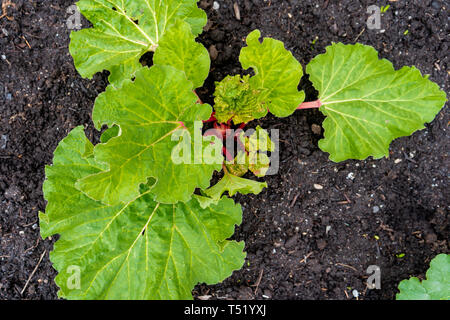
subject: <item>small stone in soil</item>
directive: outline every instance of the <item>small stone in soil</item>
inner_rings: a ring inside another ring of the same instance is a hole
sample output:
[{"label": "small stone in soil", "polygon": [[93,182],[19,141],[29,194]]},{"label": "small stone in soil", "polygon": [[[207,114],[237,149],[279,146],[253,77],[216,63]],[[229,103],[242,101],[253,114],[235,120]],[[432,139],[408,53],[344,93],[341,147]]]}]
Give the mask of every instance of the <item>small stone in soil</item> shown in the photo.
[{"label": "small stone in soil", "polygon": [[272,296],[271,290],[270,292],[268,289],[265,289],[264,291],[263,298],[270,299]]},{"label": "small stone in soil", "polygon": [[379,212],[380,210],[380,208],[378,206],[374,206],[372,209],[373,213],[375,213],[375,214]]},{"label": "small stone in soil", "polygon": [[314,184],[314,188],[317,190],[322,190],[323,188],[323,186],[319,184]]},{"label": "small stone in soil", "polygon": [[0,149],[6,149],[7,144],[8,140],[8,136],[6,135],[1,135],[0,144]]},{"label": "small stone in soil", "polygon": [[213,61],[217,59],[218,55],[218,52],[215,46],[213,45],[212,44],[209,48],[209,52],[210,56]]},{"label": "small stone in soil", "polygon": [[5,198],[10,200],[17,199],[21,196],[21,192],[18,187],[13,185],[14,186],[11,186],[7,189],[5,190],[4,195]]},{"label": "small stone in soil", "polygon": [[219,10],[220,8],[220,4],[216,1],[214,1],[213,6],[214,11],[215,10]]},{"label": "small stone in soil", "polygon": [[426,243],[431,244],[436,242],[437,240],[437,235],[434,233],[428,233],[425,237],[425,239]]},{"label": "small stone in soil", "polygon": [[317,241],[317,246],[319,250],[323,250],[326,247],[327,243],[325,240],[321,239]]},{"label": "small stone in soil", "polygon": [[321,127],[320,126],[316,124],[312,124],[311,127],[312,132],[317,135],[320,135],[322,131]]},{"label": "small stone in soil", "polygon": [[432,5],[433,8],[438,10],[442,7],[440,5],[437,1],[433,1],[431,5]]}]

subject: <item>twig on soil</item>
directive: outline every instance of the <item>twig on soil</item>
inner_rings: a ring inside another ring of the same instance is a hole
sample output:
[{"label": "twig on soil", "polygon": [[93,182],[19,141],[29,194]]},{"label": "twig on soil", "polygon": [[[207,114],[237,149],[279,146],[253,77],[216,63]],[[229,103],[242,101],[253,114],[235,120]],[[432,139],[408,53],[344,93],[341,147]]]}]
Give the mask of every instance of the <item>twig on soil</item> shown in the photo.
[{"label": "twig on soil", "polygon": [[31,48],[31,46],[25,37],[26,36],[22,36],[22,38],[26,43],[29,48],[30,50]]},{"label": "twig on soil", "polygon": [[256,287],[254,291],[254,295],[256,295],[259,288],[259,286],[261,282],[264,270],[265,269],[261,269],[257,280],[255,284],[251,286],[255,286]]},{"label": "twig on soil", "polygon": [[240,9],[238,3],[235,2],[233,6],[234,7],[234,11],[236,19],[240,21],[241,19]]},{"label": "twig on soil", "polygon": [[349,296],[346,290],[344,290],[345,296],[346,294],[347,299],[349,299]]},{"label": "twig on soil", "polygon": [[365,26],[360,33],[358,35],[354,41],[354,42],[358,42],[357,41],[360,37],[365,31],[365,29],[366,31]]},{"label": "twig on soil", "polygon": [[348,204],[352,203],[351,201],[346,194],[347,193],[343,193],[345,198],[346,198],[346,201],[341,201],[337,203],[339,204]]},{"label": "twig on soil", "polygon": [[403,152],[404,155],[406,160],[414,163],[416,163],[418,162],[414,160],[407,155],[406,152]]},{"label": "twig on soil", "polygon": [[395,232],[395,231],[382,223],[381,222],[380,227],[381,229],[385,231],[391,232]]},{"label": "twig on soil", "polygon": [[307,259],[314,253],[312,252],[308,253],[306,256],[305,255],[303,259],[298,262],[300,263],[306,263]]},{"label": "twig on soil", "polygon": [[296,194],[290,206],[291,209],[295,204],[297,200],[297,199],[300,195],[300,193]]},{"label": "twig on soil", "polygon": [[38,223],[38,221],[37,221],[24,225],[21,226],[25,228],[26,227],[28,227]]},{"label": "twig on soil", "polygon": [[29,277],[25,285],[20,293],[22,296],[29,283],[32,278],[37,270],[43,258],[46,253],[46,250],[44,250],[44,251],[40,257],[40,258],[36,266]]},{"label": "twig on soil", "polygon": [[337,263],[334,265],[338,265],[344,267],[349,268],[357,272],[358,270],[355,268],[349,265],[348,265],[341,263]]},{"label": "twig on soil", "polygon": [[35,245],[25,250],[24,253],[25,254],[29,251],[34,249],[38,246],[40,239],[40,237],[38,237]]}]

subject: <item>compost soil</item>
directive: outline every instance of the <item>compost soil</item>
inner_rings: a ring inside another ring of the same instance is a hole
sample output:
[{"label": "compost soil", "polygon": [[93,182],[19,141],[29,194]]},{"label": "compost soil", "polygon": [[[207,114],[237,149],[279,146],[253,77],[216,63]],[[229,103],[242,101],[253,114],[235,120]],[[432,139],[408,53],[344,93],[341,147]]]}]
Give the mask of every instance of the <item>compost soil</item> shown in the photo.
[{"label": "compost soil", "polygon": [[[199,284],[194,291],[194,296],[203,299],[357,299],[394,299],[399,281],[412,276],[423,277],[430,261],[437,253],[449,253],[448,188],[448,134],[449,112],[446,106],[431,124],[411,136],[394,140],[388,159],[332,163],[326,154],[317,148],[321,133],[317,128],[324,119],[318,110],[299,111],[287,118],[280,119],[269,116],[253,124],[280,131],[280,168],[278,174],[266,178],[269,187],[260,194],[234,197],[244,208],[243,223],[236,229],[235,240],[245,240],[247,256],[244,266],[221,284],[210,286]],[[53,280],[56,275],[48,256],[56,238],[43,240],[39,236],[38,211],[46,209],[42,189],[44,166],[52,163],[52,154],[58,143],[77,125],[85,125],[88,136],[94,141],[98,138],[89,117],[96,97],[107,86],[107,73],[97,74],[92,80],[82,79],[75,69],[68,48],[70,31],[65,24],[71,14],[66,11],[73,1],[53,1],[1,0],[5,14],[0,21],[0,299],[56,299],[58,289]],[[263,35],[281,40],[304,66],[333,42],[352,43],[356,41],[373,46],[397,68],[414,64],[447,92],[449,88],[449,1],[384,1],[391,6],[381,17],[381,31],[367,28],[367,9],[374,1],[353,0],[333,1],[287,1],[263,0],[217,1],[220,7],[215,10],[212,1],[203,0],[198,5],[208,12],[209,22],[199,39],[209,50],[213,60],[211,75],[199,93],[204,101],[212,103],[213,84],[229,74],[243,73],[238,57],[246,35],[253,29],[259,28]],[[367,268],[372,265],[380,266],[381,274],[381,290],[372,290],[367,287]],[[306,90],[308,100],[314,100],[316,94],[305,77],[301,86]],[[85,19],[82,27],[90,26]]]}]

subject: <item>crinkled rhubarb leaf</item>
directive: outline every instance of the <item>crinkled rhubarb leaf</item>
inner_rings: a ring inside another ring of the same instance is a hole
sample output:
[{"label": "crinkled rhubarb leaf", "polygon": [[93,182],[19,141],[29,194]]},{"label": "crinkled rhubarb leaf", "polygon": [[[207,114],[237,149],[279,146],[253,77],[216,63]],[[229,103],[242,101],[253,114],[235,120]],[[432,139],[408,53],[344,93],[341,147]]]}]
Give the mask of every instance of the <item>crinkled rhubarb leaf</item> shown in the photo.
[{"label": "crinkled rhubarb leaf", "polygon": [[304,100],[306,94],[302,91],[298,91],[298,86],[303,74],[303,70],[301,65],[288,50],[286,50],[282,42],[271,38],[264,38],[262,44],[259,40],[261,34],[259,30],[255,30],[247,36],[247,46],[241,49],[240,61],[244,69],[253,68],[255,76],[251,77],[249,81],[252,89],[259,91],[258,100],[265,105],[266,109],[278,117],[286,117],[292,114]]},{"label": "crinkled rhubarb leaf", "polygon": [[[166,203],[175,203],[179,201],[188,201],[195,189],[208,187],[214,170],[220,170],[223,159],[221,154],[210,155],[203,150],[210,145],[201,136],[202,120],[209,119],[212,108],[206,104],[196,104],[197,98],[193,92],[192,82],[187,80],[184,72],[169,66],[154,65],[150,69],[144,68],[138,71],[134,82],[127,80],[119,90],[110,86],[97,99],[93,113],[93,121],[98,130],[105,124],[109,127],[120,126],[120,134],[95,147],[94,154],[97,161],[108,165],[108,170],[85,177],[78,182],[77,187],[93,199],[112,205],[133,200],[139,193],[139,185],[151,177],[157,179],[151,191],[155,196],[155,201]],[[189,161],[179,161],[174,158],[175,147],[180,145],[180,136],[190,151]]]},{"label": "crinkled rhubarb leaf", "polygon": [[230,197],[238,192],[242,194],[258,194],[265,188],[267,188],[267,183],[263,182],[260,182],[248,179],[242,178],[226,172],[221,180],[215,185],[205,190],[205,194],[213,199],[219,199],[227,190]]},{"label": "crinkled rhubarb leaf", "polygon": [[234,124],[246,123],[255,119],[263,117],[267,114],[268,111],[266,106],[258,98],[260,91],[253,88],[250,84],[250,76],[248,75],[242,77],[239,75],[234,76],[227,76],[221,81],[216,83],[214,105],[215,117],[219,123],[226,123],[231,120],[232,120]]},{"label": "crinkled rhubarb leaf", "polygon": [[110,70],[110,83],[116,86],[120,86],[124,79],[131,79],[136,71],[142,67],[139,61],[143,54],[149,51],[155,51],[166,32],[178,20],[183,20],[189,23],[195,36],[201,32],[207,20],[205,12],[197,7],[197,0],[89,0],[80,0],[77,4],[82,14],[93,24],[94,27],[71,33],[70,51],[73,57],[76,68],[83,77],[91,78],[94,74],[103,70]]},{"label": "crinkled rhubarb leaf", "polygon": [[53,165],[46,168],[47,179],[44,184],[44,195],[48,203],[45,213],[39,213],[42,238],[55,234],[61,235],[49,257],[58,273],[55,280],[60,289],[59,296],[69,299],[192,299],[191,291],[198,282],[214,284],[231,275],[232,271],[240,268],[245,260],[244,243],[226,240],[234,233],[234,226],[241,223],[242,209],[229,198],[223,198],[206,209],[201,208],[197,200],[170,205],[155,202],[150,194],[151,190],[142,186],[140,194],[130,201],[116,205],[107,205],[89,198],[75,187],[76,181],[105,168],[92,157],[83,157],[83,153],[93,147],[84,134],[82,127],[76,127],[60,144],[55,152]]},{"label": "crinkled rhubarb leaf", "polygon": [[254,152],[263,151],[261,152],[271,151],[271,152],[275,150],[275,145],[271,140],[267,131],[259,126],[257,126],[253,134],[252,134],[247,138],[245,138],[245,142],[246,148],[249,152]]},{"label": "crinkled rhubarb leaf", "polygon": [[185,72],[188,79],[192,81],[195,89],[202,86],[209,73],[210,67],[210,59],[209,54],[205,47],[201,44],[196,42],[190,28],[189,24],[183,21],[179,20],[165,34],[161,40],[153,58],[154,64],[169,65]]},{"label": "crinkled rhubarb leaf", "polygon": [[346,45],[338,43],[328,47],[326,53],[318,56],[311,61],[307,67],[307,71],[313,84],[319,92],[319,97],[323,105],[320,109],[327,117],[323,124],[325,130],[323,139],[318,143],[321,149],[330,154],[330,159],[337,162],[349,159],[364,159],[370,156],[381,158],[389,155],[389,145],[393,139],[403,136],[407,136],[420,129],[424,128],[424,123],[432,121],[443,106],[446,100],[446,95],[437,85],[421,75],[420,71],[413,67],[404,67],[396,72],[391,63],[385,59],[379,60],[377,51],[371,47],[360,44],[352,45]]},{"label": "crinkled rhubarb leaf", "polygon": [[450,300],[450,254],[440,254],[431,261],[430,266],[426,274],[426,280],[421,281],[415,277],[400,282],[399,287],[400,292],[396,296],[396,300]]},{"label": "crinkled rhubarb leaf", "polygon": [[249,156],[249,169],[255,176],[260,177],[264,177],[269,169],[270,165],[270,158],[264,153],[258,153],[254,152],[256,153],[250,153]]},{"label": "crinkled rhubarb leaf", "polygon": [[253,133],[248,136],[241,132],[238,138],[240,142],[237,156],[231,161],[226,161],[225,165],[228,171],[233,175],[240,177],[249,171],[249,170],[258,177],[264,177],[266,174],[270,166],[270,159],[266,152],[268,151],[272,152],[275,148],[275,144],[271,140],[267,131],[258,126],[257,126]]}]

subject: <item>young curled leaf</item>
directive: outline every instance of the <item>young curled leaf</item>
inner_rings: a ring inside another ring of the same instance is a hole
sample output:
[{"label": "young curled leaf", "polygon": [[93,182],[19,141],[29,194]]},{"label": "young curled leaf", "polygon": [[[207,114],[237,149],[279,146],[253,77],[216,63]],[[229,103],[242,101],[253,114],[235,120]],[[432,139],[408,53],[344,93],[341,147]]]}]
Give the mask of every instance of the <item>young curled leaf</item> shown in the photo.
[{"label": "young curled leaf", "polygon": [[259,126],[257,126],[255,131],[247,138],[245,138],[245,142],[246,148],[250,153],[255,152],[265,152],[269,151],[271,152],[275,150],[275,145],[271,140],[269,136],[268,132]]},{"label": "young curled leaf", "polygon": [[227,76],[221,81],[216,83],[215,98],[214,103],[215,117],[219,123],[226,123],[232,120],[234,124],[246,123],[255,119],[263,117],[267,114],[267,107],[257,99],[260,91],[252,88],[249,82],[250,76],[248,75],[242,77],[238,75],[235,76]]},{"label": "young curled leaf", "polygon": [[238,138],[240,142],[240,149],[236,157],[233,161],[226,161],[225,164],[228,171],[232,174],[238,176],[242,176],[250,170],[256,177],[264,177],[270,166],[270,159],[266,152],[270,151],[271,152],[275,150],[275,146],[269,136],[267,131],[258,126],[250,136],[244,136],[244,132],[241,132]]}]

